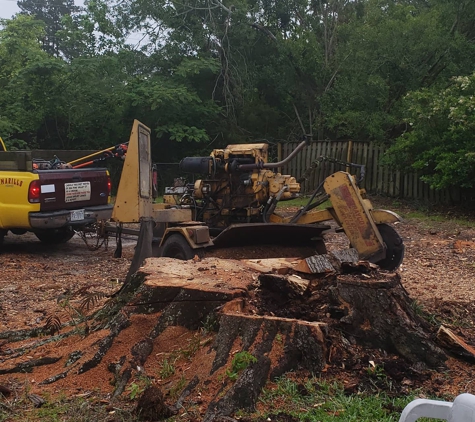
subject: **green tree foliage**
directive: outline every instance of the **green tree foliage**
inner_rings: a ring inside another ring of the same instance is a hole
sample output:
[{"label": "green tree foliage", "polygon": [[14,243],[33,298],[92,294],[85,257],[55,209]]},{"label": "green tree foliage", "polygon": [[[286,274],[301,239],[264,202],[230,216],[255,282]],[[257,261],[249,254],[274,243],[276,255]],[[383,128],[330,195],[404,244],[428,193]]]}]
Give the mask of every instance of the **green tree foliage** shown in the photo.
[{"label": "green tree foliage", "polygon": [[[196,57],[181,57],[170,63],[165,55],[159,52],[149,55],[133,50],[126,45],[114,52],[111,44],[102,43],[99,36],[90,37],[94,30],[81,32],[79,26],[75,26],[83,55],[68,60],[52,57],[42,50],[39,42],[44,34],[44,24],[30,17],[19,16],[6,22],[0,34],[0,76],[4,91],[2,113],[0,130],[4,139],[20,139],[22,147],[60,148],[69,149],[102,148],[122,142],[127,139],[133,119],[138,118],[153,128],[156,137],[169,141],[200,141],[209,139],[208,131],[219,112],[219,108],[201,87],[214,77],[217,67],[215,60]],[[88,39],[94,42],[86,48]],[[82,21],[89,21],[90,15]]]},{"label": "green tree foliage", "polygon": [[170,58],[196,51],[219,59],[221,69],[212,94],[214,100],[220,104],[227,123],[227,138],[241,142],[250,136],[282,139],[300,136],[303,130],[294,110],[299,112],[305,130],[320,138],[368,138],[384,141],[391,140],[401,133],[402,99],[407,92],[429,86],[455,75],[470,72],[474,54],[472,38],[474,12],[472,2],[466,1],[457,3],[440,0],[425,1],[405,0],[313,0],[284,0],[277,2],[258,0],[239,0],[231,4],[208,0],[172,2],[158,1],[132,1],[126,21],[129,27],[146,31],[153,43],[162,42]]},{"label": "green tree foliage", "polygon": [[35,83],[47,86],[48,82],[62,65],[61,61],[51,57],[41,49],[40,41],[44,35],[44,23],[25,16],[19,16],[15,19],[6,21],[5,25],[0,35],[0,132],[9,145],[23,147],[27,141],[31,146],[36,145],[36,137],[31,136],[47,115],[47,110],[43,101],[37,96]]},{"label": "green tree foliage", "polygon": [[[475,2],[471,0],[238,0],[87,0],[83,9],[75,11],[71,0],[21,0],[24,10],[32,17],[20,16],[4,22],[0,34],[0,85],[2,89],[0,124],[0,136],[17,144],[55,148],[101,148],[116,144],[128,138],[132,119],[138,118],[153,129],[154,151],[161,160],[172,161],[193,153],[207,154],[210,148],[259,139],[292,140],[306,133],[320,139],[371,139],[395,145],[394,151],[400,151],[411,136],[411,148],[428,153],[432,141],[423,138],[417,128],[420,124],[410,112],[418,104],[446,93],[447,86],[456,89],[452,78],[472,75],[475,58]],[[54,33],[53,55],[41,50],[41,42],[49,37],[52,29]],[[433,175],[442,155],[436,155],[426,168],[426,177]],[[416,155],[408,153],[404,164],[422,167]],[[438,145],[445,152],[462,149],[453,142]],[[428,179],[435,187],[445,186],[452,179]],[[408,131],[405,118],[415,121]]]},{"label": "green tree foliage", "polygon": [[70,16],[80,9],[74,4],[74,0],[18,0],[17,4],[20,9],[22,14],[30,16],[45,23],[45,32],[42,41],[43,49],[47,52],[52,55],[58,56],[62,53],[66,53],[61,46],[61,39],[58,34],[63,28],[63,17]]},{"label": "green tree foliage", "polygon": [[410,93],[406,97],[404,102],[407,112],[406,122],[407,130],[388,151],[388,162],[403,168],[409,166],[423,174],[422,179],[429,183],[432,187],[438,189],[459,186],[465,188],[475,188],[475,73],[468,76],[456,77],[451,80],[451,85],[442,90],[424,89]]},{"label": "green tree foliage", "polygon": [[371,138],[386,142],[398,136],[404,128],[400,124],[404,107],[401,100],[408,92],[437,84],[457,74],[467,74],[473,70],[474,46],[469,34],[463,34],[465,23],[475,18],[472,2],[420,1],[369,0],[361,3],[353,18],[341,33],[340,54],[341,67],[333,88],[324,99],[328,126],[334,130],[337,136],[346,136],[354,138]]}]

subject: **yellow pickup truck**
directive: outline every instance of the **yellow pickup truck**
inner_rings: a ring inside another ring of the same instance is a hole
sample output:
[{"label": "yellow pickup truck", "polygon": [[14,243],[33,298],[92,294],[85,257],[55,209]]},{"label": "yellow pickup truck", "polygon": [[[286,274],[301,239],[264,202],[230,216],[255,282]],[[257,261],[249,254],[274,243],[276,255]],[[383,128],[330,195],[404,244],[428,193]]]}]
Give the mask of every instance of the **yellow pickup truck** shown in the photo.
[{"label": "yellow pickup truck", "polygon": [[112,206],[110,202],[111,184],[109,175],[107,170],[103,168],[80,169],[68,168],[56,168],[48,169],[48,166],[37,166],[31,156],[31,151],[7,151],[4,142],[0,139],[0,245],[8,233],[19,235],[29,232],[33,232],[39,240],[45,243],[53,244],[66,242],[74,236],[74,229],[80,229],[99,220],[109,219],[112,212]]}]

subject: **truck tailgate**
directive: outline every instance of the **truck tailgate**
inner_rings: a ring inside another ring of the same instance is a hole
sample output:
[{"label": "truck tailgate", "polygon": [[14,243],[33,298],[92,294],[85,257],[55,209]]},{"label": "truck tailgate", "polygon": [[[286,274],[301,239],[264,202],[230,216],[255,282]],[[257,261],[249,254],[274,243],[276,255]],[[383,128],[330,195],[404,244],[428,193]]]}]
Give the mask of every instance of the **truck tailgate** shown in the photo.
[{"label": "truck tailgate", "polygon": [[41,189],[40,200],[40,207],[41,211],[51,211],[61,209],[73,209],[108,204],[109,196],[110,183],[107,170],[98,168],[100,169],[72,169],[50,170],[37,170],[39,176]]}]

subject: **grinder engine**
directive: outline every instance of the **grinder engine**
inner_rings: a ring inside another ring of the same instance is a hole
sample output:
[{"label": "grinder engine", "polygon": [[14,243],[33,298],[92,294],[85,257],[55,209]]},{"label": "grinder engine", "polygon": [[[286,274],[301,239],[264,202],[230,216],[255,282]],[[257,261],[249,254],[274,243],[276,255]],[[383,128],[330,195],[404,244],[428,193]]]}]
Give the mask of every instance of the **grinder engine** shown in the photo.
[{"label": "grinder engine", "polygon": [[270,169],[275,163],[267,163],[268,157],[268,145],[264,143],[229,145],[224,149],[214,149],[209,157],[186,157],[180,163],[180,170],[184,172],[207,175],[202,179],[196,180],[194,184],[187,186],[185,193],[180,199],[179,205],[191,207],[194,211],[194,220],[204,222],[211,228],[224,228],[234,223],[240,223],[263,222],[270,208],[280,200],[289,200],[299,196],[300,186],[294,177],[277,173]]}]

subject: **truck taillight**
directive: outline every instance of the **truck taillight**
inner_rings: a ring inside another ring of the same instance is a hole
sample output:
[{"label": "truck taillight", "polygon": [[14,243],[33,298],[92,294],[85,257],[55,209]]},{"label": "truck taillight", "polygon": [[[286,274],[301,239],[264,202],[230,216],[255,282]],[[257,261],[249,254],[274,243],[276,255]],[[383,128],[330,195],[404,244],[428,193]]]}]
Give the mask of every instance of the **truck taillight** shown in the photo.
[{"label": "truck taillight", "polygon": [[111,188],[112,184],[111,183],[111,179],[109,175],[107,178],[108,195],[110,198],[111,194]]},{"label": "truck taillight", "polygon": [[39,180],[34,180],[30,183],[28,193],[28,201],[31,203],[39,203],[40,201],[41,185]]}]

